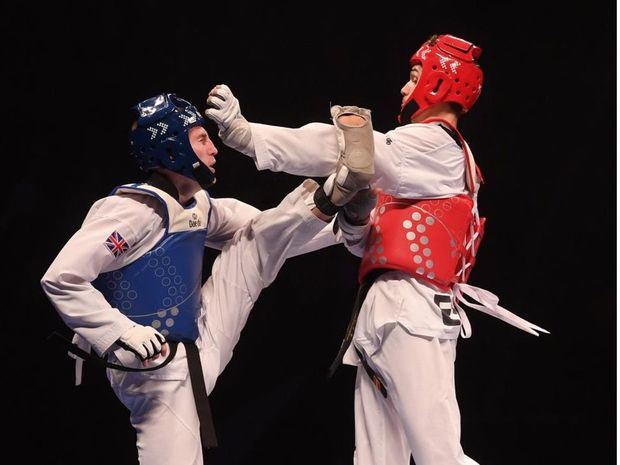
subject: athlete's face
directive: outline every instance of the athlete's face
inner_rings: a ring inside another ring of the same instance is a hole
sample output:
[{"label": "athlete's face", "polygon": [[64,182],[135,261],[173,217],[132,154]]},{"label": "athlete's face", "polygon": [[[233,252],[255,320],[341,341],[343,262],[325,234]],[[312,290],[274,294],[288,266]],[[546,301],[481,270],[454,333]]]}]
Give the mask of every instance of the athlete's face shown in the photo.
[{"label": "athlete's face", "polygon": [[402,106],[406,103],[416,87],[419,81],[420,76],[422,72],[422,64],[416,64],[411,68],[409,81],[401,88],[402,102]]},{"label": "athlete's face", "polygon": [[188,136],[192,148],[201,162],[207,166],[212,172],[216,172],[214,166],[216,162],[215,156],[216,156],[218,152],[205,129],[199,125],[190,129]]}]

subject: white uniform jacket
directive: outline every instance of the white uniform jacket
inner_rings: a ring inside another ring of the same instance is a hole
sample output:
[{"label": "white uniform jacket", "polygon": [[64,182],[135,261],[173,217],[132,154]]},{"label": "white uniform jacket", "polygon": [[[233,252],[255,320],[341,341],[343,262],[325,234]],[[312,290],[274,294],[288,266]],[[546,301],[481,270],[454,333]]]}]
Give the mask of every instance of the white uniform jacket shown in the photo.
[{"label": "white uniform jacket", "polygon": [[[121,268],[133,262],[150,250],[158,243],[165,233],[163,205],[152,196],[129,193],[102,198],[93,204],[81,227],[65,245],[43,277],[41,281],[44,290],[66,324],[78,337],[73,340],[84,348],[88,347],[84,341],[101,355],[107,352],[121,335],[134,324],[130,319],[108,303],[102,294],[91,284],[100,274]],[[221,250],[239,229],[259,213],[258,209],[235,199],[227,198],[212,198],[207,237],[205,246]],[[291,256],[319,249],[336,243],[329,224],[315,238],[293,252]],[[106,239],[115,231],[127,242],[129,249],[116,257],[105,245]]]}]

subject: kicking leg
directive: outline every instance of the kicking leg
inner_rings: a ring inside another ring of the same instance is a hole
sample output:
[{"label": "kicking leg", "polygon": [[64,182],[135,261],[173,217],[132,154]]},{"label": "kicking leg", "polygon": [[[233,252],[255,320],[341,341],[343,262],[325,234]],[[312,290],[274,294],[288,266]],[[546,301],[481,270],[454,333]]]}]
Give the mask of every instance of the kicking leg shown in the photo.
[{"label": "kicking leg", "polygon": [[311,239],[324,228],[325,222],[317,217],[312,211],[314,206],[313,197],[319,185],[311,180],[306,180],[302,185],[286,196],[278,207],[260,213],[245,227],[237,232],[234,237],[224,248],[214,263],[211,276],[202,288],[203,311],[199,319],[200,338],[198,342],[206,375],[207,391],[211,391],[217,377],[223,370],[232,357],[232,353],[251,310],[261,291],[273,281],[291,251],[300,247]]}]

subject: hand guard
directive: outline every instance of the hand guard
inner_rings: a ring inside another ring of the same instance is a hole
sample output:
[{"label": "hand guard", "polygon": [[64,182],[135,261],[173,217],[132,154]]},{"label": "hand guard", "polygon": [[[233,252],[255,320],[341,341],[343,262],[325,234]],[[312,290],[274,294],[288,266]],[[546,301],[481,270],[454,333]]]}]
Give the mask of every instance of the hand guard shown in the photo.
[{"label": "hand guard", "polygon": [[143,361],[153,358],[162,351],[162,345],[166,343],[165,337],[153,328],[149,326],[135,325],[123,333],[120,338],[116,341],[118,345],[126,350],[130,351]]}]

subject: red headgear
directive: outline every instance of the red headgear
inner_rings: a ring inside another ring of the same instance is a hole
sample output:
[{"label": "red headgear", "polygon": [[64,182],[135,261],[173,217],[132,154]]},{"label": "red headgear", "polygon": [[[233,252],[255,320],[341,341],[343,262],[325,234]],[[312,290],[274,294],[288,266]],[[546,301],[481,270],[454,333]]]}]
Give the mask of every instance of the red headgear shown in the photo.
[{"label": "red headgear", "polygon": [[444,102],[453,102],[460,105],[464,114],[473,106],[480,94],[483,80],[483,74],[476,61],[481,55],[482,49],[469,42],[450,35],[434,36],[426,42],[420,48],[410,59],[410,66],[422,64],[422,71],[415,89],[406,101],[402,105],[400,118],[405,107],[414,99],[419,108],[412,114],[411,119],[430,106]]}]

